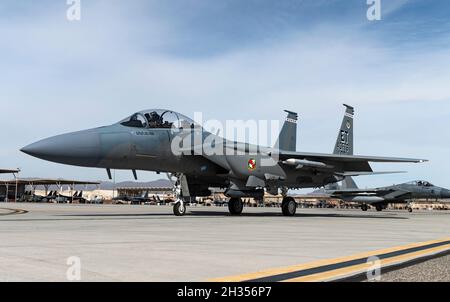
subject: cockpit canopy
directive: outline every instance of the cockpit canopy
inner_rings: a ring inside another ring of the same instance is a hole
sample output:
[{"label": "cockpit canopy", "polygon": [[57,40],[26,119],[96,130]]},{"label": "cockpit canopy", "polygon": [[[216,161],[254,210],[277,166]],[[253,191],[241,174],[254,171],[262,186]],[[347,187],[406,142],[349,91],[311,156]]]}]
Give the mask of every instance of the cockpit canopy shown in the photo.
[{"label": "cockpit canopy", "polygon": [[179,113],[173,111],[161,109],[152,109],[138,112],[126,118],[119,122],[121,125],[129,127],[138,128],[154,128],[181,129],[196,128],[200,126],[191,119]]},{"label": "cockpit canopy", "polygon": [[433,187],[434,185],[427,181],[417,180],[418,181],[413,181],[408,183],[408,184],[416,186],[425,187]]}]

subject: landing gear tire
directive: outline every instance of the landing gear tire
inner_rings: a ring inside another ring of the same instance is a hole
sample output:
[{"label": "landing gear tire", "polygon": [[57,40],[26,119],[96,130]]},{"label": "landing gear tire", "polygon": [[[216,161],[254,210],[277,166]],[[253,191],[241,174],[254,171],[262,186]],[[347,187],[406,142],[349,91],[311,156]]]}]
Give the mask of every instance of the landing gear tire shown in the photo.
[{"label": "landing gear tire", "polygon": [[409,213],[413,212],[413,211],[412,207],[408,207],[407,209]]},{"label": "landing gear tire", "polygon": [[230,198],[229,202],[228,203],[228,208],[231,215],[239,215],[242,213],[243,209],[243,203],[241,199],[242,198]]},{"label": "landing gear tire", "polygon": [[282,214],[285,216],[294,216],[296,212],[297,207],[297,203],[295,202],[294,198],[290,197],[285,197],[282,202]]},{"label": "landing gear tire", "polygon": [[366,204],[362,204],[364,205],[361,205],[361,210],[363,211],[367,211],[368,210],[368,206]]},{"label": "landing gear tire", "polygon": [[183,201],[179,201],[175,203],[173,207],[173,212],[175,216],[184,216],[186,213],[186,206],[185,206]]},{"label": "landing gear tire", "polygon": [[383,210],[383,206],[381,205],[377,205],[375,206],[376,210],[376,211],[381,212]]}]

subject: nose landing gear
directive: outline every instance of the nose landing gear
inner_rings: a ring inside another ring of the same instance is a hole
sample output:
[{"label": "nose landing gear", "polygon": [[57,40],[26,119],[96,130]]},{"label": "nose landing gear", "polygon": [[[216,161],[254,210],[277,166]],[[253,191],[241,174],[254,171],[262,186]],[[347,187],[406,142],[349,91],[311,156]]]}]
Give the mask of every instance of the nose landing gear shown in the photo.
[{"label": "nose landing gear", "polygon": [[407,202],[407,204],[406,208],[409,213],[412,213],[413,212],[413,208],[412,207],[411,202]]},{"label": "nose landing gear", "polygon": [[175,216],[184,216],[186,212],[186,207],[182,198],[179,198],[176,202],[173,207],[173,212]]},{"label": "nose landing gear", "polygon": [[[175,216],[184,216],[186,213],[186,208],[184,196],[189,196],[189,188],[188,188],[186,176],[182,174],[174,174],[172,175],[168,174],[169,181],[170,180],[173,184],[173,193],[176,199],[176,200],[173,206],[173,212]],[[172,180],[172,177],[176,177],[176,181],[173,181]]]}]

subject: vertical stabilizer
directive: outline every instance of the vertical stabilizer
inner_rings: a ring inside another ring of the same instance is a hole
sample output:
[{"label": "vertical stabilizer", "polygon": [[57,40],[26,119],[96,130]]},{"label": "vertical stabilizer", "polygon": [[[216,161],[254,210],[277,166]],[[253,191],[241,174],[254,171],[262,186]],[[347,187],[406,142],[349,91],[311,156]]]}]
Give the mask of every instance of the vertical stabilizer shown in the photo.
[{"label": "vertical stabilizer", "polygon": [[354,181],[352,177],[348,176],[347,178],[346,176],[342,182],[342,188],[345,189],[358,189],[358,187]]},{"label": "vertical stabilizer", "polygon": [[297,113],[285,110],[288,114],[281,130],[278,138],[275,144],[274,148],[287,151],[296,151],[297,129],[298,114]]},{"label": "vertical stabilizer", "polygon": [[353,124],[354,108],[348,105],[344,104],[346,108],[345,114],[340,128],[333,153],[335,154],[348,155],[353,155]]}]

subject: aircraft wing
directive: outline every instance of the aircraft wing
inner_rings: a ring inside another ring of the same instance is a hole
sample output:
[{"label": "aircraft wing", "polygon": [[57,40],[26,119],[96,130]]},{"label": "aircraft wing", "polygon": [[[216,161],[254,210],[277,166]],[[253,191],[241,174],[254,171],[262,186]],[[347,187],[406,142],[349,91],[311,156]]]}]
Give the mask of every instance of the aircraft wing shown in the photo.
[{"label": "aircraft wing", "polygon": [[343,189],[341,190],[334,190],[330,192],[333,197],[337,197],[345,195],[346,196],[377,196],[382,197],[386,199],[394,199],[409,193],[410,192],[402,190],[386,189]]},{"label": "aircraft wing", "polygon": [[343,196],[341,195],[361,196],[378,195],[378,194],[377,190],[367,189],[343,189],[341,190],[333,190],[330,192],[332,196],[339,196],[337,195]]},{"label": "aircraft wing", "polygon": [[420,163],[425,162],[428,160],[422,159],[407,158],[387,157],[368,156],[354,155],[345,155],[331,154],[315,153],[301,152],[281,151],[277,154],[272,155],[278,155],[280,159],[286,159],[293,158],[298,159],[315,160],[325,162],[392,162],[415,163]]},{"label": "aircraft wing", "polygon": [[405,171],[380,171],[372,172],[369,171],[365,172],[337,172],[334,174],[339,175],[345,177],[359,176],[378,175],[391,174],[408,173]]},{"label": "aircraft wing", "polygon": [[369,172],[373,172],[368,162],[403,163],[421,163],[427,161],[423,159],[389,157],[351,155],[329,154],[317,153],[299,152],[285,151],[281,150],[277,153],[268,154],[274,157],[278,157],[279,160],[284,163],[294,165],[298,163],[302,166],[309,167],[326,168],[331,168],[336,170],[336,172],[348,171]]},{"label": "aircraft wing", "polygon": [[406,195],[410,193],[409,191],[399,190],[392,190],[392,191],[388,193],[383,196],[386,199],[395,199],[400,197],[404,195]]}]

